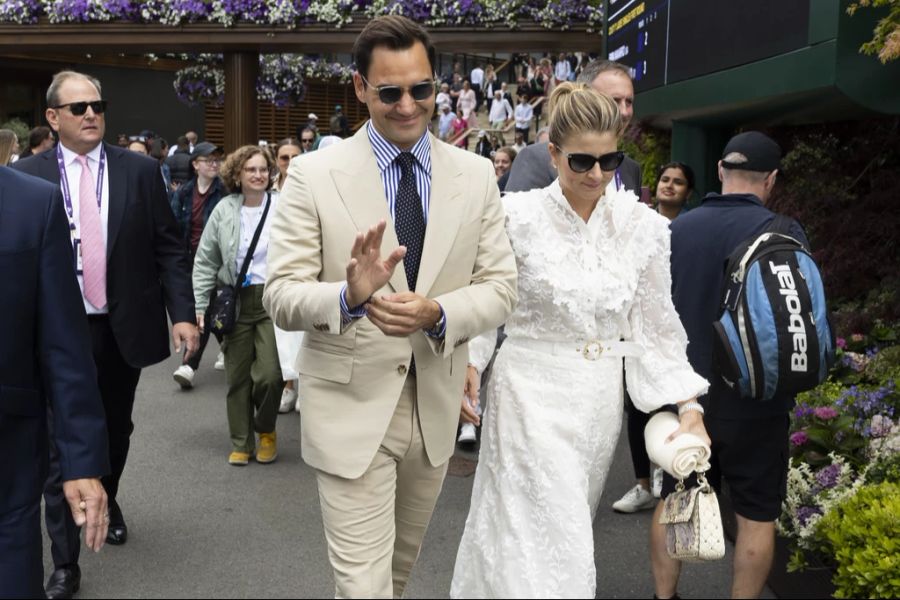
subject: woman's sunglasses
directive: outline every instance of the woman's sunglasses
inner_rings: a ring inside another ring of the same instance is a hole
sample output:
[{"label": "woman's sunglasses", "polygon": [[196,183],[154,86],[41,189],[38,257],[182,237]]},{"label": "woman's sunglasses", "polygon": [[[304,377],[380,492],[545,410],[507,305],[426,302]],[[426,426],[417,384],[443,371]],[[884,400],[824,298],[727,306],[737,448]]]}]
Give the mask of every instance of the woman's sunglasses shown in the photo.
[{"label": "woman's sunglasses", "polygon": [[376,91],[381,102],[388,105],[396,103],[400,101],[405,91],[409,91],[410,94],[415,101],[423,101],[428,99],[434,95],[435,91],[435,81],[426,81],[415,84],[408,88],[394,85],[372,86],[364,76],[360,75],[365,84],[372,88]]},{"label": "woman's sunglasses", "polygon": [[60,109],[68,107],[73,116],[81,116],[85,114],[89,106],[96,115],[102,114],[105,112],[107,105],[107,100],[96,100],[98,101],[84,102],[74,102],[51,107],[54,109]]},{"label": "woman's sunglasses", "polygon": [[593,169],[595,163],[599,163],[600,167],[602,171],[614,171],[620,166],[624,159],[625,153],[622,151],[617,151],[597,156],[584,153],[570,153],[566,155],[570,169],[574,172],[579,173],[585,173]]}]

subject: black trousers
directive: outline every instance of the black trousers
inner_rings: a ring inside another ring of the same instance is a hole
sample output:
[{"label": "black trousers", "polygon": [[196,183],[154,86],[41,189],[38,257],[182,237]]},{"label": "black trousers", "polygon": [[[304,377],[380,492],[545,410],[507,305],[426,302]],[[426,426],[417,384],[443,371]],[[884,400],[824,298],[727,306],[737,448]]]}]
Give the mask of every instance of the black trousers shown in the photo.
[{"label": "black trousers", "polygon": [[213,304],[216,294],[215,288],[211,294],[210,299],[204,318],[205,324],[207,324],[200,333],[199,346],[196,352],[189,360],[183,362],[183,364],[187,364],[195,371],[199,370],[200,363],[205,349],[210,338],[211,328],[208,324],[212,321],[211,316],[213,308]]},{"label": "black trousers", "polygon": [[625,397],[627,417],[627,426],[629,439],[630,451],[636,479],[650,478],[650,460],[646,448],[644,436],[644,431],[651,415],[643,412],[635,407],[627,393]]},{"label": "black trousers", "polygon": [[[134,428],[131,420],[136,388],[140,377],[140,369],[130,366],[122,356],[106,315],[89,316],[93,358],[97,369],[98,383],[106,417],[111,473],[101,479],[110,503],[115,502],[130,447],[130,437]],[[52,426],[52,415],[48,409],[48,417],[50,425],[50,469],[44,492],[46,525],[51,541],[51,549],[55,568],[77,564],[80,550],[80,530],[75,525],[63,493],[58,451],[53,441]]]},{"label": "black trousers", "polygon": [[44,598],[43,579],[42,543],[40,521],[40,503],[37,501],[0,516],[0,598]]}]

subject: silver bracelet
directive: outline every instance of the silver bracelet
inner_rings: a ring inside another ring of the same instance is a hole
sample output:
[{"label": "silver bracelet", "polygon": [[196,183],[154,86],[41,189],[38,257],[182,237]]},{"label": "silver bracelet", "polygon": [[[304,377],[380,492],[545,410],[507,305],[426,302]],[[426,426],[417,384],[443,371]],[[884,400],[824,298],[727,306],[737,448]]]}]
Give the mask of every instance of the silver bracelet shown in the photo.
[{"label": "silver bracelet", "polygon": [[699,402],[691,401],[686,403],[678,405],[678,415],[679,417],[683,416],[686,412],[691,411],[698,411],[702,416],[705,412],[703,406]]}]

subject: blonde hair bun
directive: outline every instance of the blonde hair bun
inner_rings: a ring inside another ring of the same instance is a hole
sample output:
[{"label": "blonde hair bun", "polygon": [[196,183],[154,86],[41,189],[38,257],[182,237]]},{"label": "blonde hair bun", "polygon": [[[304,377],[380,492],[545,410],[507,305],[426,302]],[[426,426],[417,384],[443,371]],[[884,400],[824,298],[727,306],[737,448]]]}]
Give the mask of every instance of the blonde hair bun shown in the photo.
[{"label": "blonde hair bun", "polygon": [[556,86],[550,96],[548,108],[550,112],[549,125],[549,138],[554,145],[559,146],[569,137],[586,133],[600,133],[613,132],[618,138],[623,130],[623,123],[616,102],[609,96],[599,92],[585,83],[564,82]]}]

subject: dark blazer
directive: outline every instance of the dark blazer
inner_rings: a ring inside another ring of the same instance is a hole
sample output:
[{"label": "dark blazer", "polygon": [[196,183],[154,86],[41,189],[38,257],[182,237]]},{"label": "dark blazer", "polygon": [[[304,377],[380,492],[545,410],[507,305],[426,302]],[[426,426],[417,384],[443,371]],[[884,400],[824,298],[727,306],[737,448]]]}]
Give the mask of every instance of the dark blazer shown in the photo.
[{"label": "dark blazer", "polygon": [[[164,360],[170,353],[166,308],[173,323],[182,322],[195,323],[194,303],[191,281],[190,261],[170,207],[157,160],[106,143],[109,184],[109,207],[107,249],[107,292],[110,324],[123,358],[133,367],[142,368]],[[55,148],[13,164],[15,168],[59,185],[59,171]]]},{"label": "dark blazer", "polygon": [[[517,154],[510,171],[510,176],[505,191],[510,192],[527,191],[533,189],[546,187],[557,178],[557,173],[551,166],[550,156],[547,141],[542,143],[529,145]],[[627,155],[619,169],[624,187],[640,196],[641,180],[641,166]]]},{"label": "dark blazer", "polygon": [[103,476],[109,472],[106,425],[91,351],[88,325],[76,276],[67,220],[59,188],[37,179],[0,166],[0,278],[4,283],[0,302],[0,457],[0,525],[4,522],[2,515],[31,503],[39,503],[47,473],[48,443],[46,402],[52,403],[55,435],[64,480]]}]

